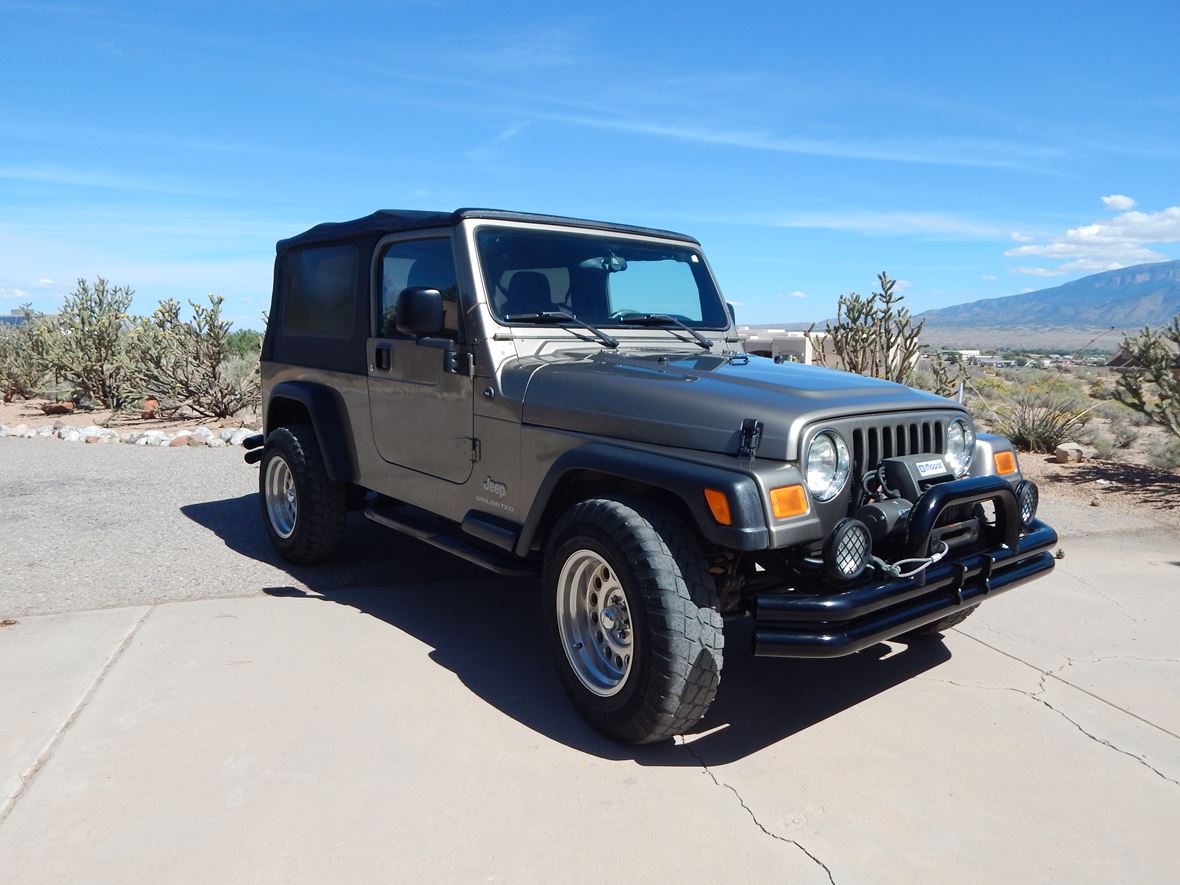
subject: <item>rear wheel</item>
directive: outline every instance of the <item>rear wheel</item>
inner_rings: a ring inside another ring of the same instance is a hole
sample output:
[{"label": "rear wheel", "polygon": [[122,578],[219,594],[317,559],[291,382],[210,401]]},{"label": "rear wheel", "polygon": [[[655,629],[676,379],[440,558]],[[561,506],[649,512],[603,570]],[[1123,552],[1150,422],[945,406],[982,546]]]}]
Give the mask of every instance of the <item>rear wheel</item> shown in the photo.
[{"label": "rear wheel", "polygon": [[633,743],[655,742],[685,731],[704,716],[717,691],[723,662],[723,629],[714,581],[691,534],[669,511],[648,503],[594,498],[573,506],[556,525],[546,552],[544,601],[554,655],[561,678],[577,709],[591,724],[612,738]]},{"label": "rear wheel", "polygon": [[343,541],[347,511],[348,485],[330,480],[327,475],[313,429],[307,425],[291,425],[275,429],[267,436],[265,452],[260,467],[259,485],[262,514],[271,542],[283,558],[297,564],[315,563],[330,557]]}]

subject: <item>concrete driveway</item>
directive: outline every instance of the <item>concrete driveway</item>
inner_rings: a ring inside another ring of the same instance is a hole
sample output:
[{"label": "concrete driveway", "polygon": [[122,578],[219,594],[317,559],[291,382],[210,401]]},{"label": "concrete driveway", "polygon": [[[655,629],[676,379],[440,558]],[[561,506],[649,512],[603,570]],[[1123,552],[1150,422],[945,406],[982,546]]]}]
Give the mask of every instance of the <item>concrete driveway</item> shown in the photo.
[{"label": "concrete driveway", "polygon": [[1159,882],[1180,880],[1180,537],[1152,522],[1046,500],[1043,511],[1062,533],[1065,556],[1051,577],[991,602],[942,642],[886,644],[832,663],[754,660],[746,654],[747,626],[730,624],[724,681],[715,707],[697,732],[669,745],[636,749],[609,743],[580,722],[565,700],[541,640],[536,586],[494,578],[358,519],[341,562],[318,569],[285,568],[269,553],[252,491],[257,475],[232,452],[4,440],[0,442],[0,615],[17,621],[0,629],[0,878],[13,882],[629,881],[954,882]]}]

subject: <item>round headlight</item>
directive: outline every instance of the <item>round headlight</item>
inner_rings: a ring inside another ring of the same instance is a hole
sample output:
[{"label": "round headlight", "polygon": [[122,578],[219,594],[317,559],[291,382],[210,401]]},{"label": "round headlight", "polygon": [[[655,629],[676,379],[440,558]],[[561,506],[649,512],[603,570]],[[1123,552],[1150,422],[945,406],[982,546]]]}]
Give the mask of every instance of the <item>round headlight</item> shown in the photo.
[{"label": "round headlight", "polygon": [[820,502],[831,500],[844,488],[850,474],[850,458],[847,446],[841,437],[831,431],[824,431],[814,437],[808,448],[805,463],[806,485],[813,498]]},{"label": "round headlight", "polygon": [[961,476],[967,472],[972,461],[976,441],[975,434],[969,423],[963,419],[954,419],[947,428],[945,457],[952,468],[956,476]]}]

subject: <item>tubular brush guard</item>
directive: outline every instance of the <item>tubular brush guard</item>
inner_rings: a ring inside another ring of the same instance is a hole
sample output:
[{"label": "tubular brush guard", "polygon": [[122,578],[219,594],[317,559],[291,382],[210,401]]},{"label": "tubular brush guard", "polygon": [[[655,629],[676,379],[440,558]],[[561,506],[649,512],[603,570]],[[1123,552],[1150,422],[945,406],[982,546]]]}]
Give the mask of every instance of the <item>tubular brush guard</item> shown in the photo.
[{"label": "tubular brush guard", "polygon": [[992,500],[995,507],[995,525],[987,527],[988,546],[985,550],[942,561],[911,578],[870,582],[842,592],[825,594],[763,593],[755,599],[753,649],[755,656],[821,658],[848,655],[923,626],[1052,571],[1055,562],[1050,550],[1057,542],[1056,531],[1036,518],[1022,531],[1019,504],[1009,484],[1000,477],[976,477],[933,485],[915,504],[907,525],[903,550],[905,556],[926,556],[932,533],[946,508]]}]

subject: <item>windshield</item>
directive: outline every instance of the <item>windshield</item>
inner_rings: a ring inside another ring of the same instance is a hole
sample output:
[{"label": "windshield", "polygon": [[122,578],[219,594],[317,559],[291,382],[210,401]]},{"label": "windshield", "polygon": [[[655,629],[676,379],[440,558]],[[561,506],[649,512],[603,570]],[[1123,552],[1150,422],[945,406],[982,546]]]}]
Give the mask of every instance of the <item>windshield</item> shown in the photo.
[{"label": "windshield", "polygon": [[728,314],[699,251],[688,245],[644,243],[599,233],[582,234],[530,229],[483,227],[476,234],[480,261],[493,312],[499,320],[564,310],[581,320],[597,326],[623,327],[634,324],[628,318],[655,314],[674,318],[694,328],[721,329],[728,327]]}]

